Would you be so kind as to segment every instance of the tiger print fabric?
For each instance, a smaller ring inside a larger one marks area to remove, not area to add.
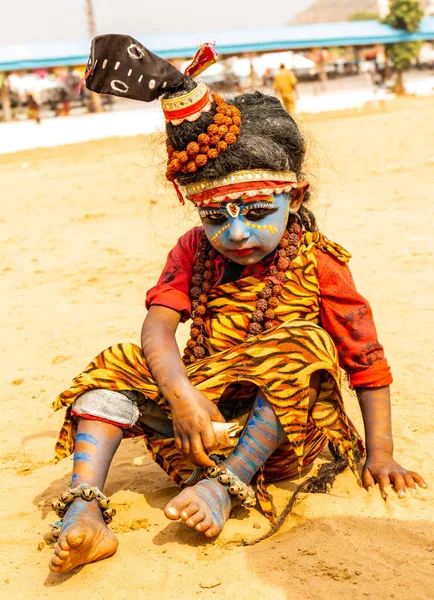
[[[255,394],[258,387],[272,405],[289,439],[268,460],[259,476],[258,496],[265,514],[271,520],[275,519],[272,503],[264,485],[264,481],[272,481],[295,476],[318,456],[328,440],[348,459],[351,469],[357,474],[353,451],[359,438],[346,416],[340,391],[340,372],[336,350],[331,338],[319,325],[319,291],[315,250],[319,248],[346,262],[350,254],[318,233],[306,233],[300,242],[298,255],[291,263],[276,314],[277,326],[245,342],[245,334],[257,297],[264,284],[260,279],[250,277],[216,287],[210,294],[205,321],[209,356],[188,366],[187,373],[192,384],[214,403],[231,394],[236,398],[243,394]],[[147,367],[140,348],[133,344],[118,344],[102,351],[54,402],[54,409],[67,408],[65,420],[56,445],[56,458],[60,460],[73,452],[76,427],[70,411],[73,401],[85,391],[97,388],[116,390],[137,390],[158,404],[170,415],[170,410]],[[177,449],[173,439],[161,439],[139,424],[125,431],[126,437],[142,435],[153,458],[177,484],[183,485],[195,469]],[[312,411],[308,410],[310,377],[316,370],[322,373],[320,393]]]

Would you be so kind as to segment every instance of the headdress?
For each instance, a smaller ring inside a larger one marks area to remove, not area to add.
[[[98,36],[92,42],[90,58],[85,76],[86,84],[91,91],[149,102],[162,96],[161,102],[168,132],[173,132],[167,144],[168,157],[166,175],[167,179],[172,182],[182,204],[185,200],[178,186],[192,175],[196,181],[185,187],[185,196],[197,205],[209,204],[212,198],[216,201],[289,191],[298,184],[296,174],[288,170],[253,169],[237,171],[232,170],[226,177],[209,178],[200,176],[202,169],[235,146],[243,132],[242,113],[239,107],[228,103],[217,94],[212,94],[207,86],[192,79],[216,61],[217,54],[209,43],[201,46],[189,67],[182,73],[167,61],[152,53],[139,42],[130,36],[112,34]],[[192,129],[188,136],[189,141],[183,145],[177,138],[177,129],[188,128]]]
[[[284,192],[289,192],[295,187],[297,187],[297,177],[295,173],[291,171],[275,171],[263,169],[253,169],[233,172],[223,177],[211,180],[200,181],[186,186],[185,190],[187,199],[191,200],[195,204],[199,206],[221,201],[226,200],[236,200],[243,197],[249,198],[260,195],[270,196],[273,194],[280,194]]]

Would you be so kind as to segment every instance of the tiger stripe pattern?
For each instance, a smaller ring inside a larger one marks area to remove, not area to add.
[[[319,248],[346,262],[350,254],[318,233],[306,233],[301,240],[297,257],[291,263],[276,312],[277,326],[245,341],[246,329],[264,282],[253,276],[219,286],[211,290],[205,318],[205,329],[210,356],[187,366],[188,377],[192,384],[215,404],[229,394],[255,393],[258,387],[273,407],[287,435],[287,440],[268,460],[258,478],[259,499],[267,518],[273,519],[272,503],[264,488],[263,482],[295,476],[318,456],[327,441],[331,441],[348,460],[353,471],[357,474],[353,451],[359,438],[346,416],[340,390],[340,372],[336,349],[331,338],[319,324],[320,301],[315,250]],[[141,348],[133,344],[117,344],[103,351],[73,381],[71,387],[54,400],[54,409],[67,408],[65,420],[56,445],[56,458],[60,460],[73,452],[76,427],[70,411],[73,400],[89,389],[136,390],[159,404],[169,415],[170,410],[147,367]],[[175,447],[174,439],[161,439],[143,426],[137,425],[124,431],[125,437],[142,435],[152,457],[176,483],[183,485],[195,468]],[[312,410],[308,410],[310,376],[317,371],[321,371],[321,386],[317,401]]]

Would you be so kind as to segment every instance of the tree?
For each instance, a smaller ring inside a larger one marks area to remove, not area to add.
[[[348,19],[350,21],[357,21],[374,20],[378,20],[378,13],[370,12],[359,11],[352,14]]]
[[[390,11],[383,21],[383,22],[396,29],[406,30],[409,33],[413,33],[418,30],[420,22],[424,15],[419,3],[417,0],[392,0],[390,4]],[[417,56],[421,46],[421,42],[418,41],[414,42],[403,42],[386,45],[386,57],[392,61],[396,74],[396,78],[394,90],[397,95],[402,95],[406,93],[403,77],[403,72],[411,67],[413,61]]]

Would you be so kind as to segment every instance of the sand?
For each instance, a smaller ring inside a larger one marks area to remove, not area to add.
[[[391,490],[385,503],[376,488],[369,493],[358,487],[351,473],[340,474],[331,493],[303,497],[278,536],[252,547],[232,547],[228,542],[251,539],[267,531],[268,523],[257,511],[238,510],[219,539],[211,543],[181,524],[166,521],[161,508],[178,491],[167,476],[147,457],[141,440],[124,441],[113,463],[106,489],[119,513],[112,525],[121,542],[115,557],[63,574],[50,573],[47,566],[52,551],[43,538],[55,516],[50,509],[51,498],[67,488],[72,461],[53,464],[53,447],[63,414],[51,412],[51,401],[100,350],[117,341],[138,342],[146,290],[153,284],[176,237],[197,222],[194,213],[179,209],[173,191],[160,185],[163,159],[157,137],[114,139],[1,156],[1,272],[2,344],[1,348],[2,416],[0,423],[0,596],[20,599],[72,597],[103,600],[114,598],[180,599],[203,598],[254,600],[349,598],[432,599],[434,580],[434,468],[433,464],[434,396],[429,383],[433,376],[433,270],[434,98],[409,98],[357,114],[325,115],[300,119],[309,139],[309,176],[315,188],[314,208],[324,232],[355,254],[351,264],[356,283],[372,304],[380,337],[394,372],[393,397],[394,431],[397,461],[425,476],[429,488],[400,501]],[[294,486],[294,482],[284,482],[272,487],[281,508]],[[349,413],[361,430],[361,418],[354,396],[347,389],[345,397]],[[179,335],[180,344],[186,339],[186,328]]]

